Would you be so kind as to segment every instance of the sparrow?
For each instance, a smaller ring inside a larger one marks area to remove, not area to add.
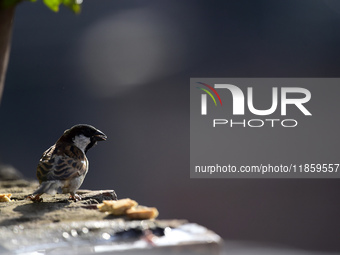
[[[83,182],[89,168],[89,163],[86,154],[89,149],[96,145],[98,141],[103,141],[107,139],[107,137],[104,133],[92,126],[85,124],[78,124],[65,131],[61,137],[57,140],[55,144],[45,151],[40,159],[37,168],[37,175],[40,185],[29,198],[33,201],[41,201],[40,196],[45,193],[53,195],[57,193],[61,193],[65,194],[70,193],[70,198],[76,201],[81,200],[81,197],[75,193]]]

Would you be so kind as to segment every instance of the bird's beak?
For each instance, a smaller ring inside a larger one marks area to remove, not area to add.
[[[94,136],[97,142],[98,141],[105,141],[107,138],[107,136],[102,132],[98,130],[97,131]]]

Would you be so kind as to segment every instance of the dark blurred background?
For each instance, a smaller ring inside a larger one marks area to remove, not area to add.
[[[110,138],[88,153],[90,170],[82,186],[87,189],[114,189],[120,198],[130,197],[145,205],[156,206],[160,212],[160,218],[184,218],[208,227],[227,239],[284,245],[306,250],[340,251],[340,207],[339,202],[340,180],[282,179],[241,179],[202,180],[189,178],[189,77],[340,77],[340,1],[336,0],[247,0],[229,1],[111,0],[92,1],[84,0],[82,14],[75,15],[63,7],[58,15],[50,11],[39,1],[35,3],[26,2],[19,5],[16,12],[11,55],[4,94],[0,109],[0,158],[2,162],[14,165],[28,178],[35,178],[36,165],[42,153],[57,140],[64,130],[78,123],[91,124],[103,131]],[[318,148],[321,153],[328,153],[326,148]]]

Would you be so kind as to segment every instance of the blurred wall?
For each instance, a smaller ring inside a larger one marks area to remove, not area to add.
[[[23,3],[17,8],[12,49],[3,100],[0,109],[0,157],[2,162],[12,164],[30,178],[35,178],[35,169],[42,152],[55,142],[65,129],[79,123],[89,123],[106,133],[109,139],[89,152],[90,170],[82,186],[91,189],[114,189],[120,198],[131,197],[143,204],[159,207],[160,218],[185,218],[204,225],[230,240],[246,240],[281,244],[310,250],[339,251],[340,208],[339,203],[340,180],[291,180],[287,179],[257,180],[198,180],[189,178],[189,77],[338,77],[340,73],[340,4],[337,0],[217,1],[143,1],[109,0],[93,1],[85,0],[82,13],[78,16],[65,9],[55,15],[40,3]],[[335,153],[324,148],[320,153]]]

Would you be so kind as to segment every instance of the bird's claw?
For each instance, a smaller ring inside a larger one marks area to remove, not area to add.
[[[72,195],[71,193],[70,198],[70,199],[74,200],[76,202],[82,200],[82,197],[80,195],[76,194]]]
[[[39,194],[37,195],[30,195],[26,197],[26,200],[29,200],[35,202],[42,202],[43,201],[42,197],[41,199]]]

